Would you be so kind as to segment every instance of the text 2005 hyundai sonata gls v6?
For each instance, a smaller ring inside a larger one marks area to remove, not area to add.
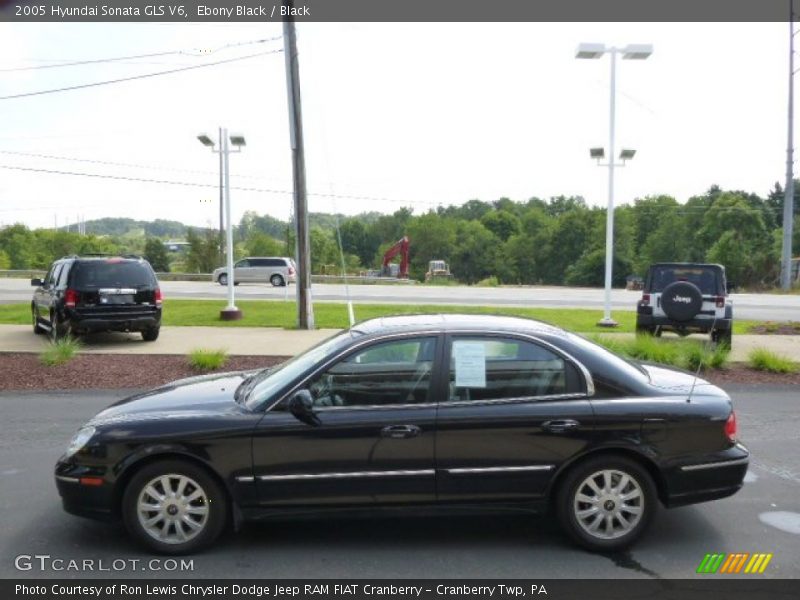
[[[56,482],[67,512],[98,518],[122,518],[131,535],[155,551],[174,554],[194,551],[211,544],[227,524],[261,517],[348,509],[423,508],[540,509],[554,507],[566,532],[578,543],[592,550],[620,549],[643,533],[659,504],[671,507],[726,497],[740,489],[748,464],[749,451],[736,440],[736,420],[730,398],[720,389],[683,371],[633,364],[580,337],[536,321],[504,317],[441,315],[392,317],[363,322],[278,367],[253,373],[231,373],[183,380],[119,402],[95,416],[76,435],[56,467]]]

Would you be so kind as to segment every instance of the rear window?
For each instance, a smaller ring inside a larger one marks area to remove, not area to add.
[[[704,295],[713,295],[717,294],[720,287],[718,280],[718,275],[716,271],[712,269],[699,267],[660,267],[652,270],[649,285],[649,290],[654,293],[661,292],[668,285],[676,281],[687,281],[697,286]]]
[[[117,261],[113,259],[106,261],[95,261],[76,264],[73,270],[72,286],[78,288],[93,288],[112,287],[116,288],[129,287],[137,288],[156,285],[155,277],[147,264],[133,261]]]

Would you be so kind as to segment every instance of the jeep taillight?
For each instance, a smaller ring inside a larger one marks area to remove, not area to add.
[[[721,308],[725,307],[725,298],[721,296],[717,296],[716,298],[715,296],[716,307]]]
[[[163,301],[163,296],[162,292],[160,288],[156,288],[155,293],[155,302],[157,305],[161,305]]]
[[[731,411],[731,412],[725,424],[724,430],[725,434],[731,442],[735,442],[737,434],[737,421],[735,411]]]
[[[650,305],[650,294],[643,294],[641,302],[641,305],[646,306]]]
[[[79,294],[76,290],[72,289],[67,289],[65,292],[64,299],[65,307],[71,308],[75,308],[79,298]]]

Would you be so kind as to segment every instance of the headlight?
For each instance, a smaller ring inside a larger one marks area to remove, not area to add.
[[[80,450],[88,443],[97,430],[94,427],[88,426],[80,429],[71,440],[66,451],[66,457],[68,458],[72,456]]]

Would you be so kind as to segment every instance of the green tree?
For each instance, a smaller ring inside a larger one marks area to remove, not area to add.
[[[479,221],[499,239],[504,242],[508,240],[512,235],[516,234],[520,231],[521,221],[517,215],[507,209],[501,210],[493,210],[484,214]]]
[[[198,233],[191,227],[187,232],[187,239],[189,246],[186,256],[185,264],[188,272],[203,273],[210,273],[223,261],[219,255],[218,244],[218,233],[212,230],[205,230]]]
[[[284,243],[266,234],[256,230],[252,232],[244,241],[245,253],[249,256],[282,256],[285,247]]]
[[[170,271],[169,258],[168,253],[164,244],[160,239],[153,237],[148,237],[145,242],[144,253],[144,257],[151,265],[155,271],[164,273]]]

